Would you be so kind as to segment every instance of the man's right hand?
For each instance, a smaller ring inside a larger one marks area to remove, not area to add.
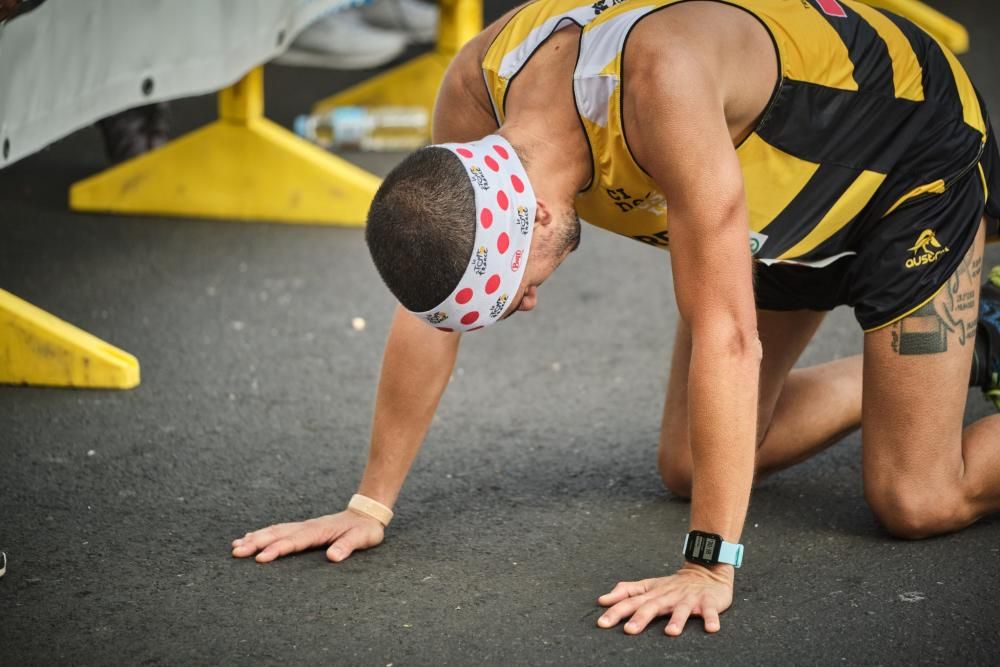
[[[375,519],[346,510],[337,514],[328,515],[304,521],[278,524],[249,533],[233,542],[232,556],[242,558],[256,555],[255,560],[260,563],[267,563],[286,555],[330,545],[325,554],[330,561],[339,562],[347,558],[356,550],[362,550],[376,546],[384,540],[384,527]]]

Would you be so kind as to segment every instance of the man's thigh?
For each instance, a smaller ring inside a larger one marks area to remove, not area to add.
[[[763,349],[759,389],[758,431],[761,436],[766,431],[786,378],[826,315],[824,311],[779,311],[757,310],[758,333]],[[677,329],[664,409],[660,448],[661,467],[664,462],[664,457],[678,455],[688,462],[690,457],[687,436],[687,391],[691,349],[690,333],[683,320],[679,320]],[[719,391],[739,391],[740,387],[721,387]]]
[[[962,474],[962,441],[963,419],[974,347],[982,266],[984,233],[981,225],[976,239],[957,270],[940,291],[929,303],[899,322],[865,335],[862,433],[864,477],[867,496],[875,511],[924,492],[947,493],[955,487]]]
[[[758,420],[758,437],[763,437],[789,374],[797,362],[802,353],[815,334],[826,315],[827,311],[770,311],[758,310],[758,333],[763,349],[760,377]]]

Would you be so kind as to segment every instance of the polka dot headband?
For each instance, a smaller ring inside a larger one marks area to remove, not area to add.
[[[500,135],[491,135],[477,141],[458,144],[441,144],[434,147],[445,148],[460,157],[475,191],[476,217],[476,232],[472,255],[468,266],[457,287],[441,304],[425,312],[412,312],[440,330],[465,332],[477,330],[499,320],[520,286],[528,257],[536,209],[536,201],[524,168],[512,146]]]

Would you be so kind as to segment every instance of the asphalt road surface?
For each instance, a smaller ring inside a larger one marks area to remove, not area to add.
[[[581,249],[545,286],[536,312],[467,338],[449,390],[397,507],[397,516],[383,546],[333,566],[319,550],[263,566],[229,557],[229,541],[251,528],[338,511],[354,491],[363,465],[379,359],[394,303],[372,267],[359,229],[84,215],[66,212],[67,186],[105,167],[98,132],[87,128],[0,173],[0,286],[140,357],[143,385],[127,392],[0,387],[0,549],[8,554],[8,572],[0,581],[0,664],[219,664],[245,660],[364,665],[453,664],[996,664],[1000,651],[1000,520],[990,519],[956,535],[918,542],[893,541],[878,525],[862,500],[859,437],[852,435],[820,457],[767,480],[755,491],[744,536],[748,556],[720,634],[709,637],[695,619],[681,638],[665,638],[662,619],[639,637],[596,628],[597,598],[619,580],[661,575],[676,569],[689,507],[663,490],[654,467],[658,425],[676,313],[664,254],[593,228],[586,229]],[[948,3],[949,12],[972,29],[973,51],[964,58],[1000,125],[999,11],[987,0]],[[267,72],[269,115],[285,125],[311,102],[365,76],[270,66]],[[859,353],[861,337],[849,310],[832,312],[801,362],[808,364]],[[209,96],[174,103],[174,130],[181,133],[214,117],[214,99]],[[384,174],[397,156],[359,156],[363,165]],[[993,409],[976,393],[970,393],[969,420]],[[356,316],[368,322],[360,333],[350,326]],[[991,248],[986,259],[1000,263],[1000,248]]]

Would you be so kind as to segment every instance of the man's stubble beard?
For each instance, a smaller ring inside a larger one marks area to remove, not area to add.
[[[582,227],[581,222],[574,208],[571,206],[563,217],[557,250],[560,257],[564,256],[567,252],[571,252],[577,249],[581,241]]]

